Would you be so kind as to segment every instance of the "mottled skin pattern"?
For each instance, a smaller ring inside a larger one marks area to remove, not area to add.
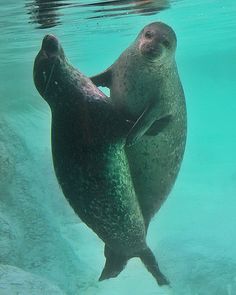
[[[175,60],[176,38],[174,31],[168,26],[160,22],[156,22],[146,26],[139,34],[137,38],[131,46],[125,50],[114,64],[104,72],[90,79],[97,85],[101,85],[109,87],[112,101],[117,110],[123,113],[127,119],[136,121],[128,136],[125,150],[128,158],[135,190],[138,197],[147,228],[152,217],[159,209],[167,197],[173,186],[179,171],[185,148],[187,123],[186,120],[186,110],[184,93],[182,87],[179,77]]]
[[[104,94],[85,76],[68,64],[59,41],[53,35],[48,35],[43,38],[42,47],[35,60],[34,67],[34,80],[37,90],[50,106],[52,114],[51,137],[53,161],[56,175],[65,196],[77,214],[105,243],[106,265],[99,280],[117,276],[124,267],[128,259],[135,256],[139,256],[147,268],[153,275],[159,284],[166,284],[167,281],[160,271],[154,256],[146,244],[145,237],[145,225],[133,187],[128,164],[124,150],[125,138],[130,128],[129,123],[122,119]]]

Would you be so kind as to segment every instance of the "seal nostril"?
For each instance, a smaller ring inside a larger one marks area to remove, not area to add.
[[[50,53],[54,53],[58,51],[59,47],[59,43],[57,39],[54,35],[46,35],[43,40],[42,44],[42,48],[48,52]]]

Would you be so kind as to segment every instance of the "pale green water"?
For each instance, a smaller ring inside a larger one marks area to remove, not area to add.
[[[103,264],[103,253],[102,244],[93,233],[79,223],[77,218],[66,204],[55,180],[50,157],[50,115],[48,107],[38,94],[33,84],[32,75],[33,60],[39,49],[43,36],[48,33],[53,33],[59,38],[71,63],[87,75],[95,74],[110,65],[133,40],[144,25],[157,20],[161,20],[172,26],[178,36],[177,62],[186,97],[188,113],[188,141],[182,169],[175,186],[168,200],[153,221],[148,234],[149,243],[159,260],[163,270],[170,279],[173,295],[236,295],[236,213],[236,27],[236,4],[234,0],[183,0],[166,2],[161,0],[164,10],[154,15],[133,14],[114,16],[107,16],[112,13],[117,14],[118,5],[115,11],[104,11],[111,6],[80,6],[93,2],[58,1],[62,6],[56,9],[55,26],[43,28],[35,21],[37,14],[39,1],[11,1],[1,4],[0,17],[0,115],[0,222],[3,215],[9,215],[16,233],[9,246],[4,240],[5,232],[0,226],[0,252],[5,253],[9,247],[11,255],[0,256],[0,263],[13,265],[47,278],[67,294],[136,294],[140,295],[163,294],[170,294],[158,287],[152,278],[138,261],[131,261],[125,271],[116,279],[101,283],[96,282]],[[32,200],[38,204],[36,208],[29,207]],[[5,295],[0,279],[0,295]],[[17,294],[12,290],[9,295]],[[34,11],[33,17],[28,11]]]

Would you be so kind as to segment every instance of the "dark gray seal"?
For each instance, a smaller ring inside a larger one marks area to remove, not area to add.
[[[57,38],[51,35],[46,35],[43,40],[42,46],[35,60],[34,67],[34,80],[37,90],[50,106],[52,115],[51,138],[53,160],[55,172],[64,194],[75,211],[79,216],[105,243],[106,264],[99,280],[117,276],[124,267],[128,259],[135,257],[139,257],[161,286],[168,283],[165,277],[160,271],[157,263],[153,254],[146,244],[146,232],[143,217],[134,191],[126,156],[124,150],[125,138],[130,127],[129,123],[120,117],[106,96],[85,76],[70,65],[67,61],[62,48]]]
[[[185,148],[186,136],[186,112],[185,99],[175,60],[176,40],[176,36],[173,30],[166,24],[160,22],[156,22],[145,26],[136,39],[133,44],[124,51],[115,63],[104,72],[91,78],[92,81],[98,86],[106,86],[110,88],[111,99],[115,108],[121,112],[127,119],[136,121],[128,136],[127,141],[126,151],[135,188],[147,227],[152,217],[159,209],[171,190],[178,174],[182,160]]]

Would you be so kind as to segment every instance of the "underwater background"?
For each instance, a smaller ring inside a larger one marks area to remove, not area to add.
[[[1,3],[0,16],[0,295],[28,294],[109,295],[127,294],[148,295],[158,294],[189,295],[236,295],[236,101],[236,5],[235,0],[112,1],[39,1],[9,0]],[[34,59],[40,48],[43,36],[49,33],[55,34],[59,39],[70,62],[86,75],[94,75],[111,65],[123,50],[129,46],[143,27],[154,21],[162,21],[168,24],[175,30],[178,39],[177,62],[180,76],[185,92],[188,114],[188,136],[186,150],[181,170],[171,194],[151,223],[147,239],[159,262],[161,268],[171,282],[171,290],[159,287],[138,259],[131,259],[124,271],[116,278],[101,282],[97,281],[104,264],[103,243],[75,214],[66,201],[56,181],[52,164],[50,142],[50,109],[34,87],[32,73]]]

